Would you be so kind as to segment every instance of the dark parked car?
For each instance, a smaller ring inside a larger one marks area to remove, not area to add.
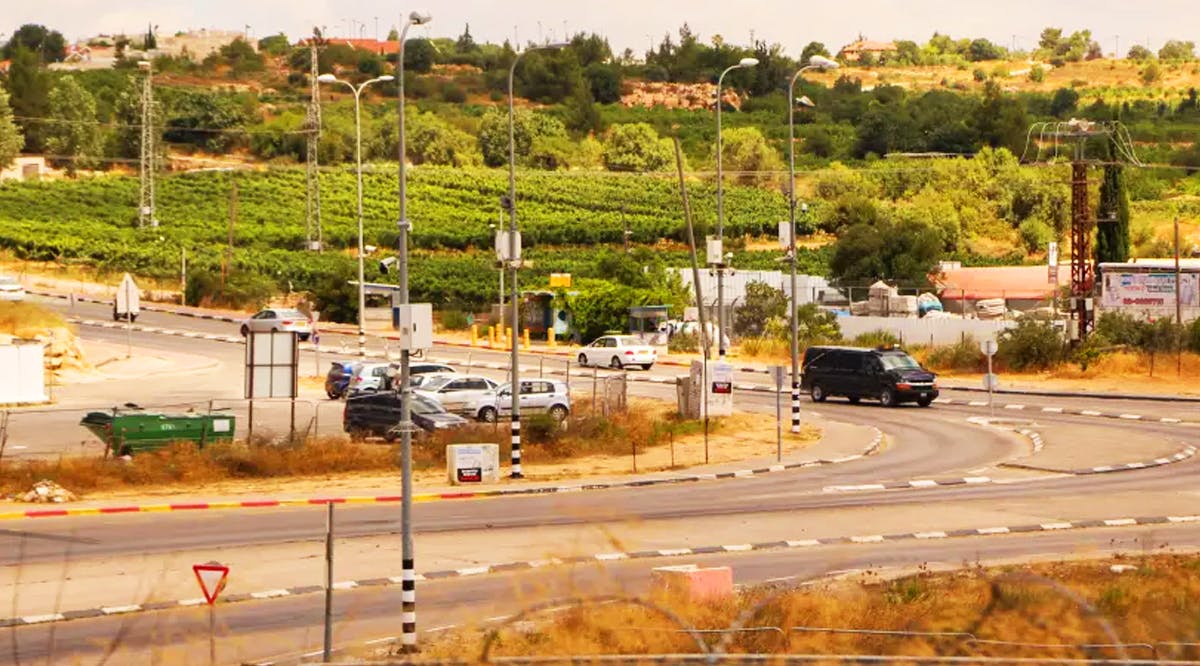
[[[336,399],[344,397],[348,391],[350,380],[354,373],[354,367],[355,363],[351,361],[336,361],[331,363],[330,368],[325,380],[325,390],[329,398]]]
[[[401,437],[398,428],[400,422],[401,404],[400,394],[391,390],[367,393],[357,393],[347,398],[343,413],[343,428],[354,439],[362,439],[368,436],[379,436],[390,442]],[[446,411],[438,401],[413,393],[411,405],[412,420],[415,426],[425,433],[460,427],[468,423],[466,419]]]
[[[824,402],[828,396],[845,396],[854,404],[865,398],[879,400],[883,406],[892,407],[904,402],[915,402],[922,407],[928,407],[938,396],[935,375],[921,367],[919,363],[903,350],[892,348],[869,349],[845,347],[811,347],[806,350],[802,367],[801,389],[809,393],[814,402]]]

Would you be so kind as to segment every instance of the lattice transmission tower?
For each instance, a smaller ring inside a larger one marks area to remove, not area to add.
[[[150,226],[155,227],[159,226],[155,211],[155,190],[156,154],[154,130],[155,124],[152,67],[151,62],[144,61],[139,63],[139,68],[144,74],[140,97],[141,120],[139,168],[140,192],[138,214],[138,227]]]
[[[1136,154],[1132,140],[1124,125],[1116,121],[1092,121],[1073,119],[1068,121],[1040,122],[1031,126],[1021,162],[1056,163],[1069,162],[1071,166],[1071,310],[1079,340],[1083,341],[1094,328],[1094,304],[1095,270],[1090,241],[1097,219],[1089,204],[1088,167],[1119,162],[1142,166]],[[1098,157],[1089,158],[1089,151]]]
[[[310,102],[307,109],[305,123],[306,141],[306,227],[307,249],[319,251],[323,248],[323,236],[321,218],[321,206],[318,151],[321,128],[321,116],[319,82],[319,52],[324,43],[319,27],[313,29],[313,37],[310,41]]]

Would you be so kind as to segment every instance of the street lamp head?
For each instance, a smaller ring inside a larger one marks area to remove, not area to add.
[[[151,62],[144,60],[137,62],[137,67],[142,70],[149,70],[151,67]]]
[[[428,23],[432,20],[432,16],[428,12],[418,11],[414,11],[409,14],[409,22],[413,25],[423,25]]]
[[[747,57],[740,60],[737,67],[744,68],[748,68],[757,66],[759,64],[759,60],[755,58],[751,57]]]
[[[804,107],[811,108],[815,108],[816,104],[807,96],[803,96],[796,99],[796,103]]]
[[[379,82],[388,82],[394,80],[394,76],[385,74],[378,77],[375,80]]]
[[[837,69],[840,67],[839,63],[821,55],[812,55],[809,60],[809,65],[816,68],[824,70],[830,70]]]
[[[330,73],[326,73],[318,76],[317,78],[318,82],[325,83],[333,83],[338,81],[337,77]]]

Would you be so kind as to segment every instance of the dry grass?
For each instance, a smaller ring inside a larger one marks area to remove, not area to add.
[[[0,302],[0,334],[13,335],[19,337],[31,337],[46,333],[48,329],[65,328],[66,324],[62,317],[48,308],[29,302]]]
[[[931,573],[922,566],[917,574],[887,581],[871,571],[854,579],[779,592],[771,588],[752,589],[727,600],[706,603],[656,596],[649,599],[697,629],[729,628],[740,614],[762,602],[761,610],[743,626],[777,627],[781,630],[734,634],[728,648],[731,653],[934,655],[966,657],[1090,658],[1119,656],[1112,648],[1090,652],[1072,647],[1053,649],[979,642],[984,640],[1073,645],[1112,642],[1101,626],[1107,622],[1120,643],[1190,642],[1200,633],[1200,559],[1196,555],[1161,555],[1130,558],[1119,556],[1084,562],[1065,562],[988,569],[972,568],[950,573]],[[502,632],[493,646],[491,656],[696,653],[694,640],[663,614],[631,604],[613,603],[582,607]],[[482,637],[482,631],[447,635],[422,649],[426,657],[474,658]],[[914,637],[797,631],[804,627],[968,634],[964,636]],[[1197,658],[1196,648],[1159,646],[1159,658]],[[1130,658],[1152,658],[1145,648],[1130,647]],[[1129,565],[1129,570],[1115,574],[1110,566]],[[711,646],[719,640],[719,634],[705,637]]]
[[[258,435],[254,443],[210,445],[202,450],[184,442],[158,451],[137,454],[131,462],[93,457],[65,457],[55,460],[11,460],[0,463],[0,495],[26,491],[35,482],[47,478],[78,494],[109,493],[132,490],[143,492],[205,490],[217,488],[230,492],[229,481],[322,479],[394,471],[398,466],[398,447],[377,442],[353,442],[341,437],[321,437],[297,445],[270,443],[268,437]],[[626,473],[630,471],[631,448],[635,447],[644,458],[637,471],[644,472],[670,468],[665,448],[677,438],[680,464],[697,464],[704,461],[696,454],[702,434],[702,422],[682,420],[660,401],[634,401],[627,412],[610,416],[591,414],[587,405],[580,406],[565,429],[540,414],[523,419],[524,459],[527,464],[527,478],[537,480],[581,477],[602,473]],[[507,423],[474,426],[413,440],[413,468],[424,479],[437,480],[446,463],[446,444],[491,442],[500,445],[500,461],[508,461],[511,449]],[[715,447],[726,430],[742,441],[756,417],[741,415],[723,419],[713,419],[709,426]],[[789,451],[819,439],[819,431],[809,427],[800,437],[789,436]],[[731,446],[722,452],[728,456],[752,452]]]
[[[5,461],[0,468],[0,494],[27,490],[36,480],[49,479],[77,493],[84,493],[134,487],[151,487],[178,484],[200,487],[232,479],[257,479],[296,476],[307,476],[391,469],[396,466],[397,455],[393,447],[352,443],[339,438],[319,438],[301,445],[228,444],[212,445],[202,449],[183,442],[157,451],[137,454],[131,462],[93,457],[66,457],[55,460],[37,460]]]

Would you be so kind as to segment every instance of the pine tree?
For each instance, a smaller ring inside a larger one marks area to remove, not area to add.
[[[1129,202],[1125,184],[1124,167],[1118,164],[1105,165],[1098,210],[1099,223],[1097,228],[1096,251],[1096,262],[1101,263],[1107,262],[1120,263],[1129,260],[1130,240],[1129,234],[1130,222]]]

